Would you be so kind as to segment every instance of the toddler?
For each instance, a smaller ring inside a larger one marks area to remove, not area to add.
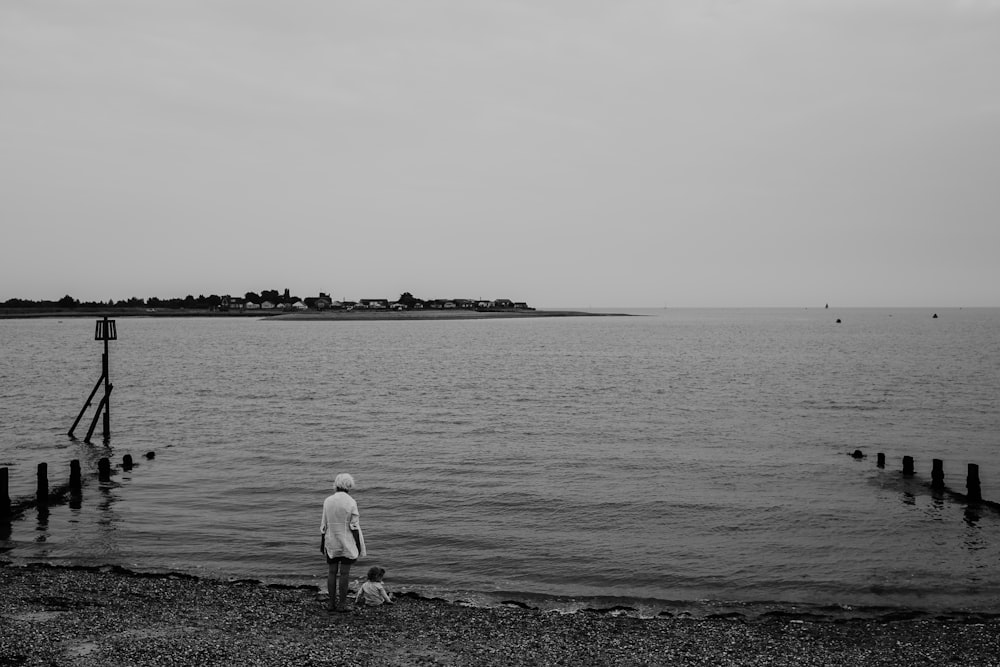
[[[355,600],[356,605],[378,606],[384,603],[393,604],[392,596],[387,592],[382,581],[385,571],[382,567],[373,566],[368,570],[367,579],[359,588]]]

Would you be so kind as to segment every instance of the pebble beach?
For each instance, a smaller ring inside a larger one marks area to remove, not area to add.
[[[1000,618],[993,616],[936,616],[888,614],[880,618],[820,619],[788,613],[753,620],[732,615],[720,618],[661,617],[640,619],[625,613],[582,612],[562,614],[510,606],[482,608],[410,594],[399,595],[395,605],[333,613],[325,611],[325,593],[313,587],[274,587],[254,581],[219,581],[175,574],[144,574],[113,567],[60,567],[41,564],[17,565],[0,561],[0,665],[441,665],[1000,665]]]

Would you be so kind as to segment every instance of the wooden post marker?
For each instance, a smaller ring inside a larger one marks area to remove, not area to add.
[[[968,501],[977,502],[982,501],[979,474],[979,465],[970,463],[968,466],[967,483],[966,484]]]
[[[49,492],[47,472],[47,463],[40,463],[37,467],[37,486],[36,499],[39,505],[48,505],[48,500]]]
[[[127,471],[131,471],[134,465],[132,456],[129,454],[125,454],[123,457],[123,462],[122,466],[123,470]]]
[[[68,433],[70,438],[74,438],[74,431],[102,385],[104,386],[104,394],[100,401],[84,441],[89,443],[98,421],[103,412],[103,436],[106,441],[110,436],[110,397],[113,386],[109,380],[109,341],[117,340],[116,322],[105,317],[96,322],[95,335],[95,340],[103,341],[104,351],[102,357],[102,373]]]
[[[914,473],[914,462],[912,456],[903,456],[903,468],[902,472],[904,476],[912,476]]]
[[[940,459],[932,459],[932,478],[931,487],[934,489],[944,489],[944,480],[943,461]]]
[[[9,475],[7,466],[0,468],[0,520],[6,520],[10,515],[11,505],[9,495]]]
[[[877,456],[877,467],[882,468],[886,467],[885,466],[885,454],[883,453],[878,453]]]

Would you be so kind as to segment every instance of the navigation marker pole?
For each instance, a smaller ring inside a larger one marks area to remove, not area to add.
[[[96,427],[99,416],[103,413],[103,436],[106,441],[110,436],[110,396],[113,386],[109,381],[109,340],[117,340],[116,325],[115,320],[109,320],[106,316],[101,320],[96,321],[95,340],[102,340],[104,344],[104,350],[102,358],[102,373],[68,433],[70,438],[74,438],[74,432],[101,385],[104,384],[104,394],[101,399],[84,441],[90,443],[91,437]]]

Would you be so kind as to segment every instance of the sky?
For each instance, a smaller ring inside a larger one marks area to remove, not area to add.
[[[168,298],[288,288],[301,298],[325,292],[336,298],[508,298],[537,307],[643,307],[1000,306],[1000,0],[284,0],[0,0],[0,300]]]

